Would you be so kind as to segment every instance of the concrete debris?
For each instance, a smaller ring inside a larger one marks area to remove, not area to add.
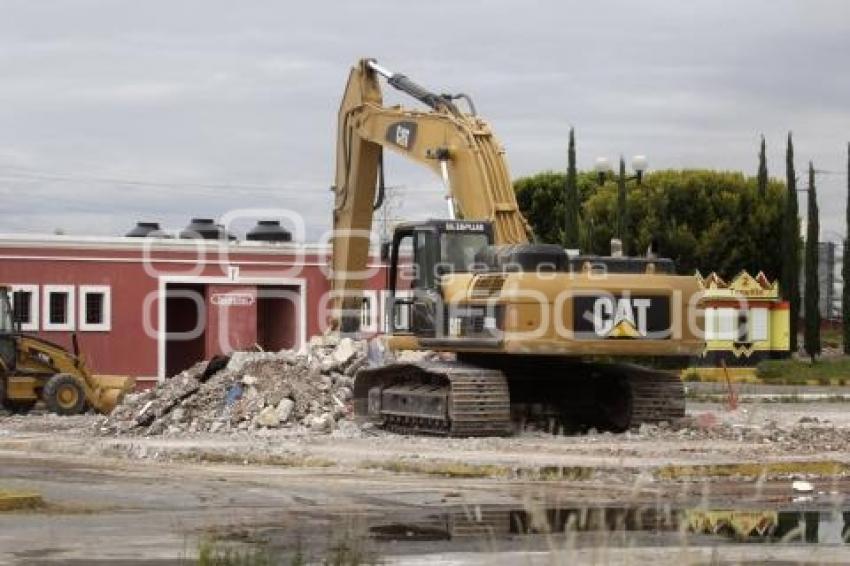
[[[267,406],[260,411],[256,418],[256,423],[260,426],[275,428],[280,425],[280,418],[276,407],[271,406]]]
[[[352,338],[345,338],[340,341],[338,346],[334,349],[331,355],[332,358],[336,363],[338,367],[346,365],[356,356],[358,352],[354,345]]]
[[[283,398],[277,406],[277,413],[279,422],[284,423],[288,422],[293,411],[295,406],[295,402],[287,397]]]
[[[334,431],[338,420],[350,418],[353,374],[367,363],[367,344],[349,338],[313,337],[307,352],[284,351],[276,352],[234,352],[226,363],[217,358],[217,371],[207,371],[207,362],[202,362],[168,379],[149,391],[127,396],[106,420],[100,431],[109,434],[173,435],[188,432],[228,433],[266,428],[301,426],[311,430],[328,433]]]

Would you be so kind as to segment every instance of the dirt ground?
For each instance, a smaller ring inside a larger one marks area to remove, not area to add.
[[[535,431],[509,438],[459,439],[403,437],[346,423],[328,436],[297,429],[262,430],[249,433],[132,437],[103,434],[99,417],[0,416],[0,489],[39,492],[46,503],[41,508],[0,513],[0,564],[193,564],[204,546],[241,552],[267,552],[283,565],[302,557],[332,563],[344,553],[352,563],[464,564],[637,563],[850,563],[850,548],[841,540],[850,533],[850,452],[850,405],[836,402],[743,404],[733,412],[718,404],[690,403],[688,425],[648,428],[620,435],[593,432],[584,436],[556,436]],[[732,511],[773,517],[773,536],[759,539],[778,544],[758,544],[713,522],[713,531],[692,526],[708,512]],[[558,518],[594,516],[604,519],[566,524]],[[793,480],[808,480],[812,490],[793,489]],[[797,524],[806,516],[806,529],[787,529],[782,522]]]

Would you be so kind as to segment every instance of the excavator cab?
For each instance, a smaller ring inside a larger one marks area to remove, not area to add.
[[[480,254],[493,245],[493,232],[491,223],[450,220],[431,220],[426,222],[406,223],[398,226],[394,232],[389,255],[389,294],[386,312],[390,313],[389,321],[392,335],[408,334],[427,339],[442,336],[446,328],[441,289],[441,277],[456,273],[467,273],[481,268]],[[412,250],[412,256],[404,257],[403,250]]]

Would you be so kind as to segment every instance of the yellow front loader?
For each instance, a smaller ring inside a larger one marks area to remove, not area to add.
[[[121,376],[94,376],[79,353],[74,334],[74,354],[57,344],[21,333],[15,322],[8,287],[0,286],[0,407],[15,412],[28,412],[41,399],[50,411],[60,415],[70,415],[83,413],[90,407],[103,414],[109,414],[121,400],[126,392],[132,390],[135,384],[131,377]]]

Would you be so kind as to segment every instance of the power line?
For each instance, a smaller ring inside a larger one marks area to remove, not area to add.
[[[814,169],[815,174],[841,176],[845,177],[849,174],[845,171],[837,171],[818,169]]]
[[[304,191],[306,187],[284,187],[280,186],[236,183],[169,182],[133,179],[104,177],[45,171],[40,171],[18,167],[0,166],[0,173],[8,177],[52,181],[62,181],[71,182],[125,185],[172,189],[177,187],[188,188],[215,189],[223,190],[231,189],[288,191]]]
[[[0,166],[0,175],[7,178],[62,182],[104,184],[134,186],[161,189],[185,188],[192,189],[231,190],[294,192],[303,193],[312,189],[304,186],[298,187],[293,186],[287,187],[283,186],[237,183],[170,182],[147,180],[79,175],[79,174],[43,171],[11,166]],[[393,187],[395,192],[414,193],[437,193],[439,189],[416,188],[404,186]]]

